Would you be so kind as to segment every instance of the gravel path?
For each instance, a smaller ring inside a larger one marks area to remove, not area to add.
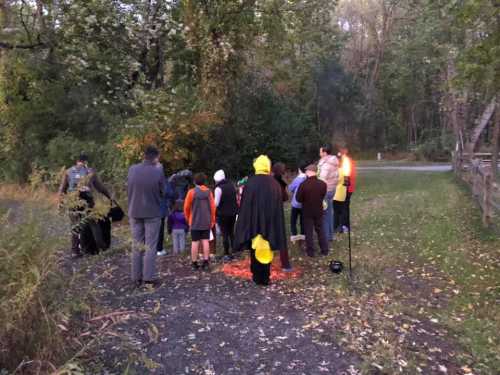
[[[87,275],[88,280],[97,280],[95,287],[99,292],[99,302],[105,311],[128,311],[127,316],[114,327],[112,335],[103,335],[104,339],[92,355],[90,367],[97,371],[103,372],[129,368],[139,373],[182,374],[358,374],[359,356],[341,349],[333,334],[322,335],[306,327],[312,318],[281,291],[279,283],[267,288],[258,287],[248,281],[232,278],[222,273],[219,266],[213,266],[211,272],[192,271],[186,257],[163,257],[159,262],[160,277],[164,283],[158,288],[153,290],[144,289],[132,291],[128,282],[129,258],[124,254],[117,254],[101,263],[88,266]]]

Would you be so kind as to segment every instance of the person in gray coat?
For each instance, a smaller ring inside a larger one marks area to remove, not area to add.
[[[128,199],[128,215],[133,239],[132,252],[132,280],[136,286],[140,286],[142,282],[156,286],[160,282],[155,278],[156,272],[156,252],[161,222],[161,211],[160,206],[164,194],[165,178],[163,168],[158,168],[159,150],[153,146],[147,146],[144,155],[144,161],[129,168],[127,185]]]

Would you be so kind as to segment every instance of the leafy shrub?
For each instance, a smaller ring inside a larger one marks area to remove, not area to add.
[[[452,143],[450,137],[435,137],[429,139],[426,141],[415,147],[414,152],[418,160],[440,161],[445,160],[449,160],[452,148]]]

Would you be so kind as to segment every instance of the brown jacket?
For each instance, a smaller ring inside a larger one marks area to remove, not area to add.
[[[296,196],[297,201],[302,204],[303,215],[306,217],[321,217],[323,214],[323,201],[327,191],[327,187],[326,183],[320,180],[316,176],[312,176],[307,178],[299,187]]]

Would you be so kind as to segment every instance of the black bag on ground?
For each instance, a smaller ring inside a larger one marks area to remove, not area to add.
[[[116,201],[112,201],[112,205],[108,213],[107,217],[113,222],[117,222],[121,221],[124,217],[125,216],[124,212],[121,208],[117,203]]]
[[[94,255],[104,250],[109,249],[111,242],[111,222],[109,218],[105,218],[97,221],[91,220],[81,224],[80,231],[80,247],[83,252]]]

